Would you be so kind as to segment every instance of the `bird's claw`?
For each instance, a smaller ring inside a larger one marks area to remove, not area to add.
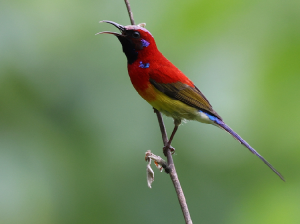
[[[167,145],[163,147],[163,152],[165,156],[167,156],[167,152],[169,149],[172,155],[175,153],[175,148],[167,144]]]

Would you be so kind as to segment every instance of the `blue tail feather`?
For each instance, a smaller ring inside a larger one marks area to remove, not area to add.
[[[218,118],[214,116],[207,113],[206,114],[209,118],[212,121],[218,126],[223,129],[229,133],[237,140],[243,145],[249,149],[250,151],[251,152],[260,158],[270,169],[274,172],[284,181],[285,181],[282,175],[267,161],[254,149],[244,140],[235,132],[221,120]]]

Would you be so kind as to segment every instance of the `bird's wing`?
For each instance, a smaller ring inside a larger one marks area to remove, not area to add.
[[[164,84],[166,83],[159,83],[152,79],[149,79],[150,83],[158,90],[173,99],[178,100],[190,106],[209,113],[210,114],[222,120],[222,119],[212,108],[212,107],[209,102],[206,98],[196,86],[192,87],[186,84],[179,82]]]

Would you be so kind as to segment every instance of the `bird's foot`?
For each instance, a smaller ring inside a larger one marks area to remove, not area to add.
[[[167,157],[167,152],[169,149],[172,155],[175,153],[175,148],[171,146],[168,144],[163,147],[163,152],[166,157]]]

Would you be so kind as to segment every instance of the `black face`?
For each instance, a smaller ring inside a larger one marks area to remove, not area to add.
[[[136,38],[134,39],[140,38],[140,33],[137,31],[132,31],[134,32],[130,32],[132,33],[130,34],[132,38]]]
[[[127,58],[128,64],[132,64],[133,63],[137,60],[138,54],[138,53],[135,48],[135,44],[132,42],[130,38],[127,38],[123,36],[117,36],[122,45],[123,51],[125,54]]]
[[[125,54],[127,58],[128,62],[128,64],[132,64],[137,58],[138,54],[138,51],[142,49],[143,47],[141,40],[141,36],[139,32],[135,30],[124,30],[123,29],[122,34],[123,35],[117,36],[122,45],[123,49],[123,51]]]

